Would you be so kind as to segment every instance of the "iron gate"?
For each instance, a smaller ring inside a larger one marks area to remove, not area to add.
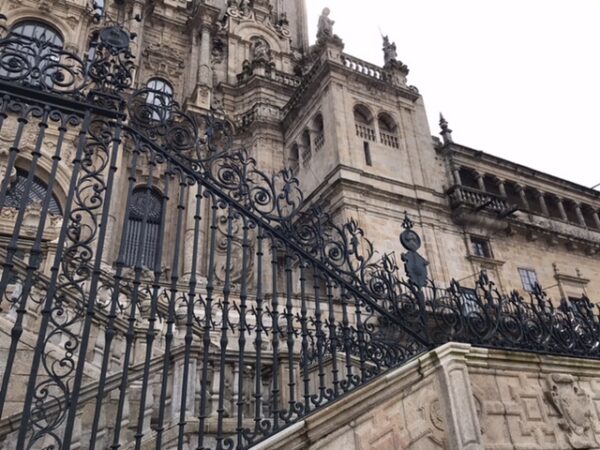
[[[192,117],[161,91],[150,89],[132,90],[132,64],[128,33],[118,25],[102,29],[91,59],[82,59],[39,38],[5,34],[0,41],[0,146],[3,175],[0,187],[0,257],[3,263],[0,284],[0,343],[2,367],[0,441],[6,449],[112,448],[245,449],[386,371],[441,343],[456,340],[487,346],[598,358],[599,318],[589,300],[565,301],[556,309],[538,286],[530,303],[515,294],[503,297],[483,273],[473,289],[467,290],[454,281],[449,288],[439,288],[427,278],[427,263],[419,254],[420,240],[407,216],[401,238],[406,281],[400,279],[396,262],[390,255],[379,258],[355,221],[337,225],[323,210],[306,208],[296,179],[287,171],[271,176],[261,172],[244,150],[234,150],[228,126],[212,117]]]

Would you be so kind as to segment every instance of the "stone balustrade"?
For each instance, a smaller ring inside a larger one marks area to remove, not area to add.
[[[381,143],[389,147],[395,148],[398,149],[399,147],[399,141],[398,136],[391,134],[383,132],[380,132],[380,139]]]
[[[380,67],[354,57],[347,54],[342,54],[342,60],[345,66],[350,69],[357,72],[370,77],[378,80],[385,81],[385,75]]]
[[[509,209],[509,205],[506,199],[493,194],[488,193],[464,186],[454,186],[449,193],[452,208],[456,208],[460,206],[465,206],[485,209],[489,211],[501,212]]]
[[[356,135],[362,139],[370,141],[375,142],[376,138],[375,139],[376,135],[374,128],[359,124],[356,124]]]

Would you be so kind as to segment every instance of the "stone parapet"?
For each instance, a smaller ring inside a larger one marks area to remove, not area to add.
[[[426,354],[374,381],[258,445],[252,449],[318,450],[401,449],[410,450],[431,449],[474,450],[478,449],[531,450],[600,449],[600,413],[597,407],[600,402],[599,361],[485,349],[463,344],[449,343]]]

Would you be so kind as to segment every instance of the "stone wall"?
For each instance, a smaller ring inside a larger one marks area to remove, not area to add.
[[[600,361],[595,361],[475,348],[468,345],[451,343],[433,351],[369,384],[262,444],[255,446],[254,450],[270,449],[351,450],[383,449],[424,450],[434,449],[555,450],[600,448]]]

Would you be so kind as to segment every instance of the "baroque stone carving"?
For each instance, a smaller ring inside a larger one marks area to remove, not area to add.
[[[550,402],[562,418],[558,425],[567,433],[567,439],[572,448],[577,449],[596,449],[600,448],[599,444],[596,440],[592,431],[592,402],[588,393],[578,387],[573,376],[566,374],[559,374],[555,373],[548,376],[548,390],[547,395]]]
[[[164,43],[157,43],[146,46],[142,52],[143,61],[146,68],[152,69],[153,73],[162,72],[166,74],[170,79],[178,78],[182,75],[185,64],[185,59],[176,49]]]

